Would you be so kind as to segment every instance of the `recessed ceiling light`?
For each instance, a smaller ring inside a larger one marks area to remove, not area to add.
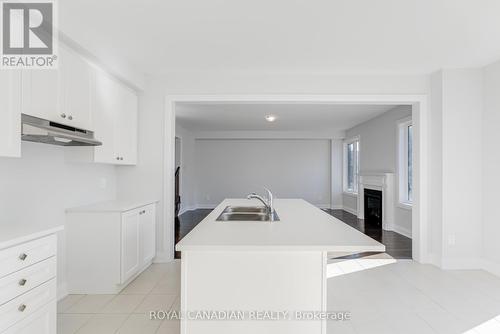
[[[276,116],[272,115],[266,115],[265,117],[266,121],[270,122],[274,122],[276,120]]]

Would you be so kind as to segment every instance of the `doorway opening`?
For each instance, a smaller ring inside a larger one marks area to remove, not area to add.
[[[426,253],[425,244],[426,237],[425,220],[426,206],[421,199],[427,188],[427,174],[425,168],[425,164],[427,157],[427,152],[425,144],[426,139],[422,134],[426,132],[425,120],[427,113],[425,96],[264,96],[247,96],[243,97],[233,96],[225,96],[221,97],[213,96],[183,96],[179,97],[167,97],[166,112],[167,131],[171,134],[176,134],[175,128],[176,116],[180,115],[179,111],[187,105],[212,105],[225,106],[237,104],[249,107],[259,104],[274,105],[300,105],[304,111],[304,104],[337,106],[341,105],[381,105],[385,104],[394,106],[403,105],[409,105],[413,113],[414,123],[413,131],[415,138],[413,158],[415,167],[412,173],[414,178],[413,185],[413,207],[409,214],[413,222],[411,226],[412,247],[412,256],[415,260],[425,262]],[[242,140],[255,139],[250,136],[262,135],[261,130],[247,131],[245,135],[236,138],[233,130],[231,134],[220,131],[215,135],[208,135],[206,131],[203,131],[205,138],[197,138],[202,140],[223,141],[235,139]],[[202,204],[199,209],[210,210],[209,205],[217,204],[217,197],[209,193],[198,195],[194,202],[194,206],[186,208],[191,209],[196,208],[199,202],[206,203],[204,208]],[[173,196],[174,184],[165,186],[165,197]],[[168,157],[174,150],[169,150],[168,146],[174,144],[173,137],[168,141],[168,134],[166,140],[171,144],[167,144],[166,164],[168,164]],[[332,193],[326,200],[330,205],[329,209],[336,209]],[[333,145],[331,141],[331,150],[342,150],[342,143]],[[291,131],[304,140],[304,131]],[[282,139],[274,132],[269,139]],[[322,134],[317,130],[315,139],[322,139]],[[340,178],[331,175],[330,184]],[[174,246],[174,237],[169,245]],[[169,212],[166,206],[166,214]],[[172,193],[168,194],[170,188]]]

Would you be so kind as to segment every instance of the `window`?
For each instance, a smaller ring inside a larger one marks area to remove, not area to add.
[[[398,125],[399,139],[398,145],[399,149],[398,183],[399,183],[399,203],[406,206],[411,206],[413,199],[413,128],[411,118],[400,121]]]
[[[358,190],[359,159],[359,138],[354,138],[349,140],[344,143],[344,192],[350,193],[357,194]]]

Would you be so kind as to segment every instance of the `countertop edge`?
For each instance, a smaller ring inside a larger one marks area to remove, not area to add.
[[[40,230],[33,232],[29,232],[26,234],[22,234],[16,237],[0,242],[0,249],[8,248],[31,240],[38,239],[51,234],[54,234],[63,230],[64,230],[64,225],[57,225],[57,226],[46,228],[42,228]],[[37,229],[32,229],[35,230]]]
[[[308,252],[306,251],[323,252],[355,252],[359,253],[366,252],[385,252],[386,248],[384,245],[380,246],[342,246],[320,245],[313,245],[309,246],[305,245],[201,245],[185,245],[178,247],[176,246],[175,250],[183,252],[186,251],[236,251],[234,252],[243,251],[301,251]]]
[[[121,205],[119,201],[108,201],[100,202],[92,204],[85,206],[69,208],[64,211],[67,213],[97,213],[123,212],[133,210],[141,207],[159,202],[159,200],[145,200],[143,201],[136,201],[131,204],[127,203],[121,203]],[[104,205],[109,202],[109,207],[99,207],[100,205]]]

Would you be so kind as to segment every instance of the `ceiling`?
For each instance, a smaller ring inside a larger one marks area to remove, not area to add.
[[[500,58],[500,1],[496,0],[236,0],[185,0],[60,0],[59,5],[60,30],[106,63],[125,62],[134,70],[154,75],[183,71],[258,71],[323,73],[428,73],[438,69],[482,66]]]
[[[219,104],[215,103],[207,104],[196,104],[184,103],[176,106],[176,120],[184,128],[191,131],[308,131],[314,132],[329,131],[343,131],[377,116],[395,107],[394,105],[367,105],[313,104],[261,104],[257,103],[247,104],[235,104],[229,103]],[[266,115],[273,115],[278,118],[273,122],[268,122],[264,119]]]

